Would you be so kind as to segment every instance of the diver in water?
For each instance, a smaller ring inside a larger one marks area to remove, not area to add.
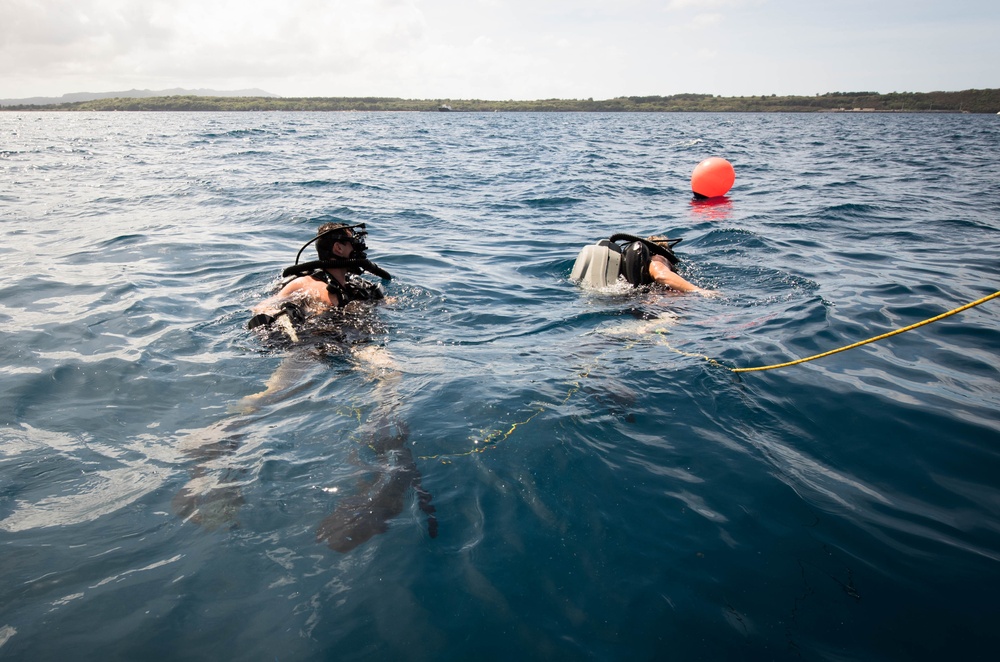
[[[349,225],[342,223],[326,223],[319,227],[316,237],[300,249],[295,265],[285,270],[283,276],[294,278],[285,284],[279,292],[252,308],[254,315],[248,323],[249,330],[260,327],[271,328],[276,325],[288,335],[293,342],[297,341],[295,327],[310,316],[321,313],[331,308],[343,308],[358,301],[374,301],[384,298],[385,292],[381,285],[361,278],[362,271],[368,271],[387,280],[392,277],[366,258],[365,224]],[[316,262],[298,263],[302,250],[315,241],[318,258]]]
[[[345,355],[377,379],[369,400],[377,405],[357,433],[373,454],[366,478],[359,483],[356,494],[339,499],[335,510],[320,523],[315,537],[337,552],[346,552],[388,529],[388,522],[403,511],[409,489],[415,490],[419,508],[426,514],[429,536],[437,536],[437,522],[430,494],[421,487],[421,474],[407,445],[408,428],[393,412],[399,398],[394,388],[402,376],[388,353],[379,344],[366,344],[376,326],[367,308],[386,297],[382,285],[360,278],[365,271],[390,281],[391,276],[366,258],[365,224],[326,223],[318,228],[317,235],[300,249],[293,266],[283,270],[287,280],[277,293],[254,306],[248,328],[273,347],[290,350],[267,382],[265,391],[244,397],[230,412],[237,415],[190,435],[182,443],[186,454],[199,461],[190,468],[191,479],[174,498],[174,510],[185,519],[207,526],[232,525],[243,502],[239,487],[244,471],[219,462],[236,453],[254,419],[249,416],[292,386],[315,364],[317,348],[321,357],[333,353]],[[319,260],[299,264],[304,249],[315,242]]]
[[[583,248],[577,258],[570,278],[594,288],[603,288],[624,281],[636,288],[656,284],[665,286],[672,290],[686,293],[691,292],[713,297],[715,292],[692,284],[677,273],[675,267],[679,261],[672,249],[681,239],[671,240],[661,234],[646,238],[620,233]],[[629,242],[622,245],[617,242]]]
[[[289,278],[277,292],[252,308],[253,315],[246,326],[273,349],[311,348],[322,357],[339,354],[348,354],[366,369],[376,371],[393,371],[395,367],[390,356],[380,345],[364,343],[377,323],[367,311],[371,304],[386,298],[383,285],[362,278],[360,273],[369,272],[389,281],[392,276],[367,259],[365,223],[353,225],[331,222],[320,226],[315,237],[301,247],[293,265],[282,272],[282,277]],[[268,381],[264,391],[245,397],[234,409],[246,413],[297,380],[315,356],[298,350],[287,357]],[[314,242],[319,260],[300,263],[303,251]]]

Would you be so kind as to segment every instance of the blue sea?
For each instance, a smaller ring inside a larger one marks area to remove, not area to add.
[[[767,372],[735,373],[730,368],[770,365],[833,350],[946,312],[1000,290],[1000,117],[964,114],[1,113],[0,124],[0,658],[7,660],[994,660],[1000,636],[1000,299],[908,332],[815,361]],[[369,257],[392,275],[386,302],[348,318],[329,342],[273,343],[246,330],[250,307],[271,294],[320,223],[367,223]],[[680,274],[718,296],[581,288],[568,278],[580,248],[617,232],[679,238]],[[711,155],[729,159],[738,179],[725,199],[692,200],[690,172]]]

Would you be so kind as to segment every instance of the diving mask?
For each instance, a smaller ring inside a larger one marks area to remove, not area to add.
[[[303,251],[311,244],[322,238],[326,238],[327,241],[338,242],[349,242],[352,246],[352,259],[366,259],[367,246],[365,242],[367,235],[365,222],[357,224],[337,227],[319,234],[304,244],[300,249],[296,257],[296,263],[297,265]],[[350,231],[350,236],[346,233]]]

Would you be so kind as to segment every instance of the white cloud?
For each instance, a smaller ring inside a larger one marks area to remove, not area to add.
[[[667,4],[667,9],[672,10],[681,10],[694,9],[698,11],[704,11],[705,9],[723,7],[735,7],[744,6],[751,3],[747,0],[670,0]],[[760,5],[762,0],[755,3]]]
[[[718,25],[724,21],[724,15],[717,13],[711,14],[698,14],[691,18],[688,26],[694,29],[707,29]]]
[[[22,77],[98,76],[101,71],[113,71],[125,79],[177,80],[178,84],[195,77],[222,83],[232,78],[249,80],[307,73],[319,74],[354,69],[369,62],[383,63],[394,54],[409,52],[420,43],[426,25],[414,0],[285,0],[279,3],[256,0],[152,0],[140,3],[121,0],[45,0],[6,0],[16,20],[0,23],[0,66],[6,74]]]
[[[256,87],[287,96],[398,96],[416,98],[578,98],[691,91],[719,94],[805,93],[830,91],[829,84],[852,89],[956,89],[1000,86],[993,63],[1000,60],[1000,4],[977,0],[946,8],[930,0],[843,0],[835,6],[788,0],[354,0],[5,0],[0,26],[0,98],[137,88],[202,87],[229,89]]]

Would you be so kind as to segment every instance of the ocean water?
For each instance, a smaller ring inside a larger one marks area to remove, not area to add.
[[[1000,289],[1000,119],[978,115],[758,114],[0,113],[0,658],[15,660],[763,660],[991,660],[1000,642],[1000,299],[887,340],[794,367],[739,375],[726,368],[768,365],[823,352],[935,316]],[[350,329],[324,345],[273,346],[245,329],[249,307],[269,294],[321,221],[367,222],[371,258],[393,275],[387,303],[342,321]],[[616,232],[680,236],[681,273],[719,296],[583,290],[567,279],[579,248]],[[722,201],[692,202],[689,174],[706,156],[725,156],[737,169],[736,186]]]

